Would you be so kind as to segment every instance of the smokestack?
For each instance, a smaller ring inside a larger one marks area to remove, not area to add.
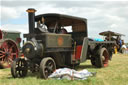
[[[28,12],[28,17],[29,29],[29,33],[32,34],[34,33],[35,23],[35,14],[36,10],[32,8],[30,8],[26,11]]]

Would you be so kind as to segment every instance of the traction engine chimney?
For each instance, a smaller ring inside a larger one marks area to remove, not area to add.
[[[32,34],[34,33],[35,23],[35,14],[36,10],[32,8],[31,8],[27,10],[28,14],[28,18],[29,28],[29,33]]]

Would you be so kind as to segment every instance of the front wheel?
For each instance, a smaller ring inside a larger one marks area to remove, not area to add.
[[[25,77],[27,75],[28,67],[26,60],[21,58],[18,58],[14,60],[11,66],[11,73],[14,78],[21,77]]]
[[[55,61],[50,57],[45,57],[47,58],[43,58],[40,64],[40,77],[46,79],[47,79],[49,75],[55,71],[56,67]]]

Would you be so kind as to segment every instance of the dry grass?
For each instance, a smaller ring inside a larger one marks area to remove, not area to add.
[[[124,54],[126,55],[120,54],[115,54],[113,57],[112,61],[109,62],[109,66],[105,68],[98,69],[94,67],[90,64],[90,61],[86,61],[86,62],[81,64],[80,66],[76,68],[77,70],[86,69],[87,69],[92,72],[97,72],[97,73],[96,77],[90,77],[89,79],[85,80],[77,80],[73,81],[65,80],[54,80],[52,79],[48,80],[38,79],[36,75],[31,74],[24,78],[15,78],[17,79],[12,78],[10,73],[10,69],[4,69],[0,70],[0,85],[52,85],[50,84],[55,85],[128,85],[128,55]]]
[[[0,80],[2,78],[10,75],[10,72],[8,71],[0,70]]]

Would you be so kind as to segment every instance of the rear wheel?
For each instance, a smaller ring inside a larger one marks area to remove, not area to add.
[[[105,67],[108,66],[109,54],[108,50],[106,48],[102,48],[98,50],[97,55],[99,56],[96,56],[96,61],[95,66],[101,68],[101,67]]]
[[[91,58],[91,64],[95,66],[96,64],[96,58],[97,57],[93,56]]]
[[[111,50],[109,53],[109,60],[111,60],[113,55],[113,52]]]
[[[11,66],[11,73],[14,78],[21,77],[25,77],[27,75],[28,67],[27,63],[25,59],[18,58],[14,60]]]
[[[52,58],[48,57],[43,59],[42,60],[40,64],[40,77],[46,79],[47,79],[49,75],[55,71],[56,67],[56,66],[55,62]]]
[[[1,40],[0,43],[1,44],[0,49],[0,63],[2,64],[3,68],[6,68],[11,66],[11,64],[15,58],[16,59],[18,57],[18,53],[19,51],[17,45],[13,40],[5,39],[6,40]]]

